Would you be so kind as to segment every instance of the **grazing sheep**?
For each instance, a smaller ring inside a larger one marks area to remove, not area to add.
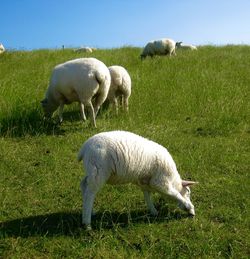
[[[121,66],[114,65],[116,66],[112,66],[108,67],[111,77],[111,83],[107,99],[108,99],[110,103],[114,104],[116,109],[116,113],[118,114],[118,102],[117,98],[121,97],[122,99],[122,106],[127,112],[128,110],[128,100],[131,94],[131,79],[126,69]]]
[[[89,47],[81,47],[75,50],[74,51],[78,53],[82,52],[87,53],[91,53],[94,51]]]
[[[76,101],[80,103],[80,109],[83,120],[87,120],[84,111],[84,104],[90,108],[90,112],[93,125],[96,127],[95,118],[100,107],[107,97],[111,81],[109,70],[104,63],[94,58],[80,58],[78,59],[72,60],[56,66],[52,73],[49,86],[46,93],[45,98],[41,103],[46,116],[47,117],[51,117],[54,111],[60,106],[59,111],[59,118],[61,123],[63,119],[62,115],[64,104],[69,104]],[[92,100],[93,96],[95,96],[95,103],[93,109]]]
[[[5,49],[2,43],[0,43],[0,53],[1,55],[4,51],[5,53]]]
[[[186,44],[182,44],[182,42],[178,42],[176,43],[176,47],[177,49],[190,50],[197,50],[197,47],[193,45]]]
[[[176,55],[175,51],[176,45],[175,41],[171,39],[162,38],[164,39],[155,40],[150,42],[146,44],[141,55],[141,59],[145,58],[148,56],[152,57],[155,55],[167,55],[171,56],[172,55]]]
[[[151,214],[157,215],[157,211],[151,199],[151,192],[158,192],[164,197],[170,196],[179,202],[179,207],[188,211],[190,215],[195,215],[194,206],[190,200],[190,191],[189,187],[196,182],[182,180],[177,170],[176,165],[166,148],[154,142],[132,133],[124,131],[112,131],[97,134],[88,139],[82,146],[78,155],[78,161],[83,160],[83,164],[86,175],[81,182],[81,188],[83,200],[83,204],[82,223],[91,229],[91,214],[95,197],[97,193],[105,183],[114,184],[121,184],[132,183],[138,186],[142,189],[147,206]]]

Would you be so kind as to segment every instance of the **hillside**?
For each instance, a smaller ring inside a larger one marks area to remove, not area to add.
[[[226,46],[222,47],[204,46],[193,52],[178,51],[176,57],[156,57],[141,61],[139,57],[141,49],[130,47],[96,51],[91,54],[77,54],[70,49],[60,50],[17,51],[7,52],[0,56],[0,177],[1,199],[0,220],[1,224],[0,245],[3,258],[57,258],[61,257],[80,258],[94,257],[99,258],[163,258],[198,258],[221,257],[246,258],[250,255],[249,175],[249,95],[250,79],[249,72],[250,46]],[[150,217],[147,213],[141,191],[134,186],[105,186],[96,198],[95,207],[97,214],[93,220],[93,234],[86,233],[80,226],[81,206],[80,181],[83,175],[82,165],[76,161],[77,152],[85,140],[96,133],[117,129],[128,130],[153,140],[166,147],[172,155],[183,178],[194,180],[200,182],[192,190],[192,201],[195,206],[197,216],[193,219],[187,218],[186,213],[178,209],[174,202],[162,200],[159,195],[155,195],[155,202],[160,213],[158,217]],[[89,121],[83,123],[80,119],[80,113],[77,104],[67,106],[64,112],[64,122],[59,126],[56,112],[51,122],[44,121],[40,103],[44,96],[53,66],[71,59],[92,56],[101,60],[108,66],[117,64],[125,67],[131,76],[132,88],[128,114],[120,112],[118,117],[105,105],[97,117],[97,129],[92,128]]]

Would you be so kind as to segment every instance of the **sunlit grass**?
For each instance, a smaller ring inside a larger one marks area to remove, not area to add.
[[[93,129],[88,121],[84,123],[80,120],[78,105],[67,106],[64,113],[64,122],[59,126],[56,112],[51,122],[44,120],[40,105],[48,85],[49,77],[54,66],[70,59],[89,56],[89,54],[77,54],[70,49],[60,50],[43,50],[27,52],[7,52],[0,56],[0,173],[1,204],[0,215],[1,226],[0,241],[0,256],[7,258],[92,258],[212,258],[246,258],[250,255],[249,240],[249,224],[250,220],[248,187],[249,183],[249,89],[250,81],[249,72],[250,46],[232,46],[218,47],[206,46],[192,52],[178,52],[176,57],[157,57],[140,60],[140,49],[129,47],[107,50],[98,50],[90,54],[108,65],[123,65],[129,72],[132,79],[132,92],[128,114],[121,112],[117,117],[111,110],[103,108],[97,118],[97,129]],[[166,146],[174,158],[181,175],[185,178],[200,181],[192,190],[192,198],[197,214],[195,219],[187,218],[185,212],[180,211],[172,201],[162,201],[159,195],[155,195],[156,206],[160,212],[158,217],[150,217],[147,213],[141,191],[133,186],[105,186],[96,198],[95,207],[97,213],[93,221],[93,233],[87,233],[80,227],[81,205],[81,197],[79,185],[83,173],[81,164],[76,161],[77,152],[86,139],[96,133],[116,129],[129,130]]]

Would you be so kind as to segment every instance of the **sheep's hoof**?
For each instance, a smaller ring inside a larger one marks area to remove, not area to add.
[[[189,212],[190,217],[194,217],[195,216],[195,212],[194,209],[190,209]]]
[[[92,231],[92,228],[90,224],[85,225],[87,224],[83,224],[85,230],[88,231]]]
[[[86,231],[92,231],[92,229],[91,225],[87,225],[86,227]]]
[[[151,210],[150,213],[150,215],[155,217],[158,216],[158,212],[155,208],[155,210]]]

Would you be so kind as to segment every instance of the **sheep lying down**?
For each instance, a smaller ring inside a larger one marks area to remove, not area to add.
[[[157,215],[157,211],[151,199],[151,192],[159,192],[164,197],[170,196],[179,202],[179,207],[185,210],[190,214],[194,216],[195,212],[194,206],[190,199],[190,191],[189,187],[196,182],[182,180],[177,170],[176,165],[166,148],[154,142],[133,133],[124,131],[111,131],[97,134],[88,139],[82,146],[78,155],[78,161],[83,160],[83,164],[85,176],[81,182],[81,187],[83,202],[82,223],[90,229],[91,227],[91,214],[95,197],[97,193],[105,183],[112,184],[121,184],[132,183],[138,186],[143,191],[145,200],[149,211],[152,215]]]

